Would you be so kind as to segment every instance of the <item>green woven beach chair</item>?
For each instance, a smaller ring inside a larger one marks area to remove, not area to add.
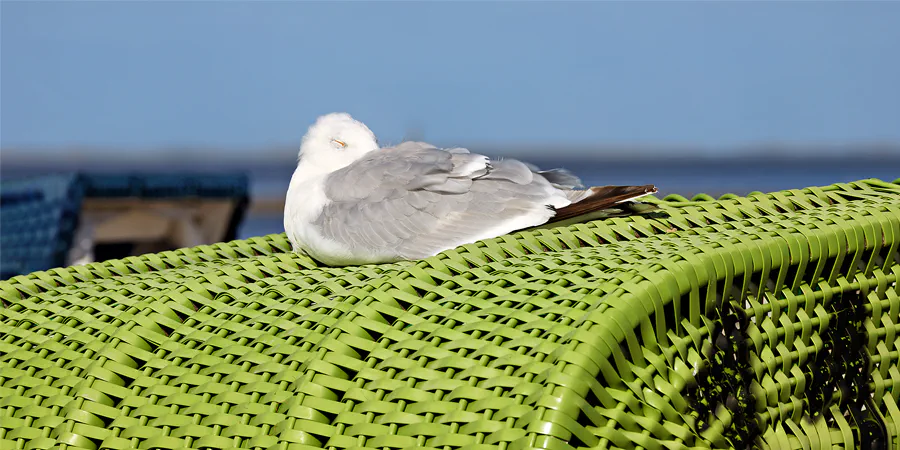
[[[307,257],[292,254],[283,234],[33,273],[0,282],[0,449],[74,448],[83,449],[298,449],[425,448],[449,450],[611,448],[679,449],[696,448],[900,448],[900,287],[900,182],[867,181],[737,197],[664,198],[656,215],[614,219],[514,234],[458,248],[427,260],[375,266],[321,269]]]

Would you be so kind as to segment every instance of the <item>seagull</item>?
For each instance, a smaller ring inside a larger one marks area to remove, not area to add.
[[[295,252],[304,252],[314,259],[329,266],[364,265],[423,259],[463,245],[521,230],[583,216],[592,212],[608,210],[657,191],[654,185],[584,187],[578,177],[563,169],[543,170],[514,159],[494,159],[459,148],[441,149],[424,142],[408,141],[392,147],[380,147],[374,133],[364,124],[346,113],[331,113],[319,117],[303,137],[297,164],[287,192],[284,213],[285,232]]]

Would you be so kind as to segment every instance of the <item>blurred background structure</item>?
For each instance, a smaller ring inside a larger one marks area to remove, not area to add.
[[[70,174],[24,177],[0,182],[0,275],[0,279],[52,268],[100,261],[233,240],[243,219],[248,200],[248,180],[244,174]]]
[[[235,236],[245,237],[282,232],[281,208],[302,136],[318,115],[345,110],[367,124],[385,145],[412,138],[443,146],[463,146],[493,156],[519,157],[544,167],[567,167],[590,184],[657,184],[662,195],[764,191],[833,183],[871,177],[893,180],[900,174],[900,2],[254,2],[35,2],[0,1],[0,177],[4,180],[57,173],[244,173],[249,177],[250,207]]]

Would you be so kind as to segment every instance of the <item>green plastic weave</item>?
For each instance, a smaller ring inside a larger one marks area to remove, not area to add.
[[[865,181],[721,199],[668,197],[659,201],[663,217],[629,217],[509,235],[456,249],[426,260],[376,266],[321,268],[304,256],[290,254],[284,234],[29,274],[0,283],[0,449],[361,448],[507,449],[632,448],[864,448],[900,445],[900,287],[900,182]]]

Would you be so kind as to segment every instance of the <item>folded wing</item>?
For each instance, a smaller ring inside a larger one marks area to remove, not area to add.
[[[524,164],[515,160],[492,161],[484,156],[467,152],[463,149],[441,150],[424,143],[406,142],[396,147],[381,149],[328,176],[324,192],[330,201],[314,223],[323,235],[363,252],[379,255],[381,259],[420,259],[460,245],[542,224],[554,215],[554,208],[563,208],[571,202],[562,191]]]

